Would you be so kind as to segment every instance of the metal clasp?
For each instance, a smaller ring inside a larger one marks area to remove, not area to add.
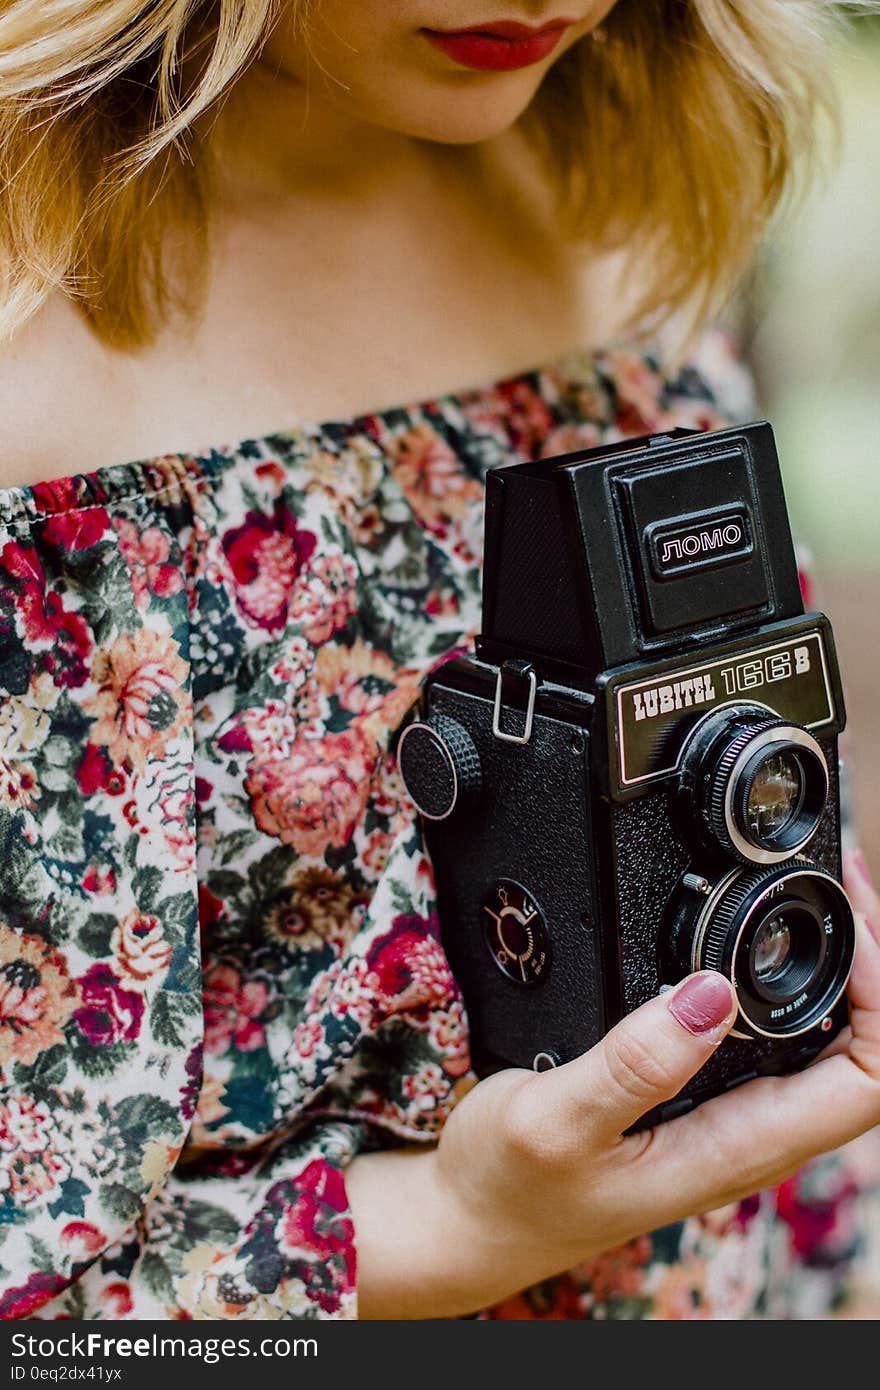
[[[529,681],[529,689],[524,728],[522,735],[511,734],[503,731],[500,726],[502,693],[502,684],[504,671],[503,667],[498,670],[495,689],[492,730],[494,737],[501,741],[524,746],[529,742],[532,734],[537,686],[537,679],[534,669],[530,668],[525,672]]]

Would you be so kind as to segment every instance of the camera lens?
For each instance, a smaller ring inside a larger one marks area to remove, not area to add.
[[[823,923],[817,912],[795,899],[781,906],[775,905],[754,932],[748,961],[749,984],[758,996],[777,1003],[785,1003],[798,997],[817,976],[824,959],[826,944]]]
[[[768,710],[749,706],[728,708],[707,717],[694,730],[684,750],[682,780],[688,811],[707,840],[744,862],[765,864],[780,863],[801,849],[816,831],[825,807],[829,783],[827,765],[821,746],[805,729],[770,716]]]
[[[799,762],[791,753],[778,752],[769,755],[761,762],[746,792],[745,821],[752,836],[760,841],[765,842],[777,836],[788,827],[803,805],[806,780]]]
[[[698,900],[692,891],[678,897],[672,923],[680,969],[716,969],[727,975],[734,985],[740,1012],[734,1031],[737,1036],[785,1038],[798,1035],[821,1023],[839,1001],[851,970],[855,938],[852,910],[840,884],[822,869],[801,859],[768,869],[734,869]]]
[[[784,916],[776,915],[762,925],[755,938],[753,949],[753,971],[757,983],[762,986],[778,981],[791,957],[792,940],[791,929]]]

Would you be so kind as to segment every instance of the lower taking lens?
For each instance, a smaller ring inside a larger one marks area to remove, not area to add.
[[[753,967],[756,979],[762,984],[770,983],[783,971],[791,953],[791,931],[784,918],[777,916],[764,923],[757,933],[753,947]]]

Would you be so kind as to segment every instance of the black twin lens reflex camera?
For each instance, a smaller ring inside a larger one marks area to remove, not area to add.
[[[837,741],[846,718],[831,628],[824,615],[804,611],[774,439],[767,422],[710,433],[684,430],[492,470],[487,479],[483,623],[475,654],[442,663],[425,682],[422,710],[400,735],[398,757],[404,783],[421,816],[436,877],[443,943],[469,1012],[475,1069],[482,1075],[509,1065],[547,1069],[585,1053],[621,1017],[696,969],[724,971],[734,985],[739,1010],[732,1032],[681,1095],[643,1119],[654,1124],[761,1073],[785,1073],[804,1066],[844,1027],[854,943],[853,913],[842,887]]]

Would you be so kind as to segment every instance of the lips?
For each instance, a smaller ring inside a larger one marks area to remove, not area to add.
[[[512,21],[493,22],[490,26],[475,26],[455,31],[422,30],[428,41],[458,63],[474,69],[498,71],[509,71],[537,63],[549,55],[558,44],[565,30],[576,21],[560,18],[537,28]]]

